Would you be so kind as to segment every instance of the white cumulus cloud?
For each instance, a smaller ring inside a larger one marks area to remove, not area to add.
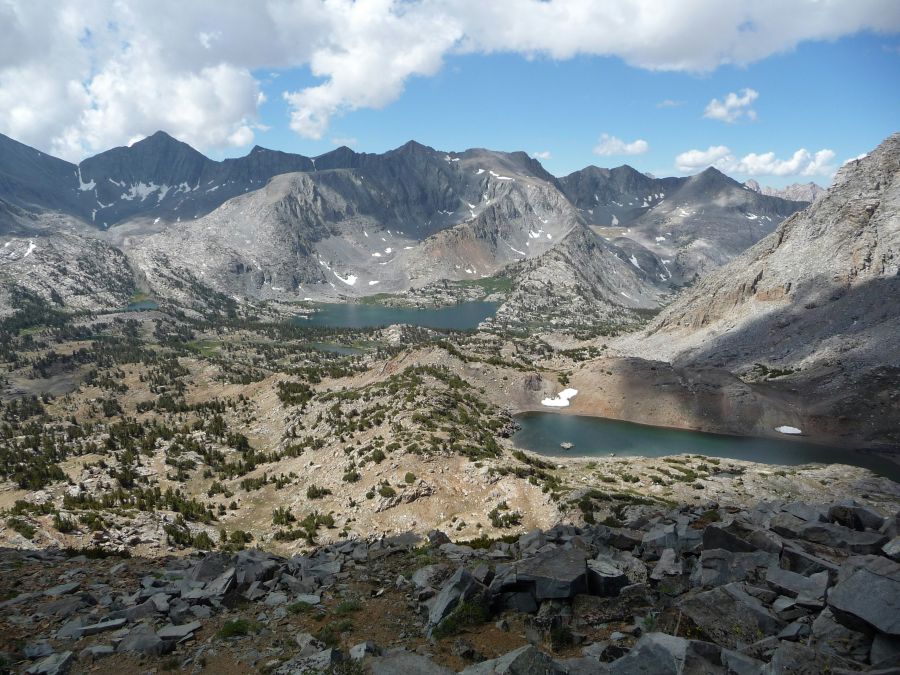
[[[745,65],[811,40],[829,40],[867,30],[889,35],[900,30],[900,4],[895,0],[856,0],[848,2],[693,0],[679,4],[662,0],[275,0],[224,3],[220,0],[83,0],[77,3],[54,0],[0,0],[0,131],[42,149],[74,158],[162,129],[203,149],[250,143],[259,122],[261,80],[288,104],[290,126],[303,137],[322,138],[335,118],[358,108],[382,108],[400,97],[411,78],[434,76],[453,55],[507,53],[563,60],[581,55],[617,57],[633,67],[665,71],[708,72],[723,64]],[[270,76],[305,68],[318,80],[300,88],[277,84],[290,79]],[[727,97],[709,110],[716,120],[736,115]],[[697,26],[703,26],[703,39],[697,39]]]
[[[706,150],[693,149],[679,154],[675,160],[676,169],[684,173],[691,173],[711,166],[727,173],[749,176],[832,176],[837,168],[833,162],[836,153],[829,149],[823,149],[813,153],[803,148],[797,150],[788,159],[779,159],[774,152],[758,153],[750,153],[737,158],[726,145],[711,146]]]
[[[732,92],[728,93],[721,102],[718,98],[711,99],[704,112],[704,117],[731,123],[738,121],[742,116],[753,121],[757,118],[756,112],[751,106],[759,95],[757,91],[746,87],[738,93]]]
[[[551,151],[540,151],[532,153],[533,157],[540,160],[545,160],[551,158]]]
[[[642,139],[638,139],[632,142],[626,142],[616,137],[603,133],[593,151],[596,155],[607,156],[636,155],[645,153],[649,150],[649,146],[648,142]]]

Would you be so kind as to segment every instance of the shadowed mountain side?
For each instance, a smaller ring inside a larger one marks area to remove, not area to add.
[[[838,435],[851,432],[866,440],[881,440],[900,447],[900,362],[896,357],[900,352],[900,276],[871,279],[856,286],[829,286],[826,279],[819,279],[822,290],[817,292],[808,287],[806,292],[797,294],[790,305],[775,308],[678,355],[673,363],[687,367],[705,366],[724,367],[745,376],[766,377],[766,372],[788,371],[772,381],[772,386],[782,391],[805,392],[805,409],[817,419],[814,423],[819,430]]]
[[[896,445],[900,414],[894,392],[896,355],[900,353],[900,158],[900,134],[894,134],[863,160],[853,161],[842,168],[827,196],[787,220],[773,233],[726,266],[703,279],[662,312],[646,330],[617,341],[618,353],[666,360],[681,366],[712,366],[724,368],[750,380],[779,378],[778,388],[791,388],[812,402],[822,428],[856,428],[857,436]]]
[[[824,415],[817,400],[811,400],[806,394],[773,382],[746,382],[721,368],[689,366],[685,367],[639,358],[611,358],[593,360],[572,371],[568,385],[579,392],[564,413],[602,417],[658,426],[688,429],[713,433],[786,438],[774,430],[777,426],[788,425],[803,429],[805,440],[851,448],[885,448],[883,429],[875,425],[859,430],[859,420],[842,417],[830,418]],[[547,411],[536,399],[524,409]]]

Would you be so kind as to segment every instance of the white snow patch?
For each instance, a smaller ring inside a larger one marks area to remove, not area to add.
[[[498,180],[514,180],[514,178],[500,175],[491,170],[489,172],[491,176]]]
[[[333,272],[334,274],[339,280],[348,285],[353,286],[357,283],[358,277],[351,273],[346,278],[342,277],[335,272]]]
[[[372,280],[368,281],[368,283],[369,286],[373,286],[378,284],[381,283],[377,280]]]
[[[662,236],[657,236],[656,238],[655,236],[655,241],[658,242],[666,241],[666,237]]]
[[[393,249],[390,247],[388,247],[384,249],[384,252],[387,254],[391,254]]]
[[[755,220],[759,217],[757,215],[750,213],[746,215],[746,218],[750,220]]]
[[[29,245],[26,251],[22,257],[23,259],[27,257],[36,250],[36,246],[32,240],[29,240]]]
[[[479,175],[485,172],[486,171],[482,168],[479,168],[475,173],[475,175]]]
[[[639,264],[635,256],[632,254],[630,258],[630,260],[631,264],[635,266],[638,269],[642,271],[642,269]]]
[[[790,435],[799,435],[803,433],[800,429],[792,426],[782,425],[774,429],[780,433]]]
[[[516,253],[517,253],[523,256],[527,257],[527,253],[524,252],[516,249],[513,247],[507,242],[503,240],[500,240],[504,243],[512,250]]]
[[[569,401],[578,394],[578,390],[570,388],[566,388],[559,393],[555,398],[544,398],[541,402],[542,405],[548,407],[567,407],[570,405]]]
[[[382,257],[382,254],[379,252],[375,252],[371,254],[373,258],[374,257]]]
[[[365,231],[363,232],[365,237],[368,238],[369,236],[367,232],[367,231],[363,230]]]
[[[79,191],[89,191],[93,190],[96,186],[95,180],[92,180],[88,183],[84,183],[82,179],[80,165],[77,170],[77,175],[79,182]]]
[[[612,217],[611,226],[614,227],[618,225],[619,223],[619,221],[616,215],[613,215]]]

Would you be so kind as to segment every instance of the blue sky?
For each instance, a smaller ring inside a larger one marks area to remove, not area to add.
[[[708,74],[652,71],[628,66],[616,57],[580,57],[559,61],[541,57],[528,59],[516,54],[453,56],[436,76],[412,78],[400,98],[380,109],[362,109],[339,116],[322,139],[305,139],[288,128],[289,107],[280,92],[315,85],[318,81],[305,69],[257,72],[268,100],[261,106],[261,121],[271,129],[257,132],[255,142],[266,147],[315,156],[344,143],[361,152],[383,152],[412,139],[442,150],[461,150],[472,147],[551,154],[540,162],[555,175],[564,175],[590,164],[613,167],[624,163],[658,175],[678,175],[674,157],[688,149],[726,145],[737,155],[774,151],[778,158],[787,158],[800,148],[834,150],[837,164],[868,151],[900,127],[900,40],[869,34],[831,41],[811,42],[744,67],[725,65]],[[702,116],[709,101],[746,88],[759,92],[751,107],[757,112],[757,120],[740,119],[732,124]],[[640,155],[599,156],[592,151],[603,132],[629,142],[645,138],[650,150]],[[829,176],[762,176],[756,180],[775,186],[808,179],[827,185]],[[218,157],[244,154],[242,149],[232,149]],[[666,99],[678,105],[659,106]]]
[[[900,0],[418,0],[91,0],[77,5],[49,0],[0,0],[0,132],[41,150],[72,161],[140,139],[161,129],[215,158],[245,154],[254,144],[316,156],[344,143],[360,151],[382,152],[413,139],[447,151],[477,146],[534,153],[558,176],[592,163],[609,166],[627,163],[656,174],[691,173],[712,165],[740,178],[752,176],[771,185],[814,179],[825,184],[841,162],[866,152],[900,126]]]

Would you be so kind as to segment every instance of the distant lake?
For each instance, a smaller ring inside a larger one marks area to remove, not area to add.
[[[124,311],[132,312],[133,311],[143,311],[158,310],[158,303],[154,300],[150,299],[146,299],[130,303],[126,306]]]
[[[416,308],[388,307],[374,304],[330,303],[316,305],[316,312],[308,316],[298,316],[295,321],[301,325],[335,328],[365,328],[380,327],[397,324],[406,324],[438,329],[470,330],[475,328],[484,320],[494,315],[498,307],[498,303],[473,301],[445,307],[421,309]]]
[[[515,417],[522,428],[511,437],[516,446],[543,455],[577,457],[609,456],[612,452],[618,457],[638,456],[647,457],[661,457],[680,454],[695,454],[775,465],[796,465],[812,463],[853,465],[865,468],[900,483],[900,465],[879,455],[850,449],[825,446],[797,440],[792,440],[731,436],[652,426],[595,417],[567,415],[548,412],[528,412]],[[567,451],[559,446],[565,441],[575,446]]]

